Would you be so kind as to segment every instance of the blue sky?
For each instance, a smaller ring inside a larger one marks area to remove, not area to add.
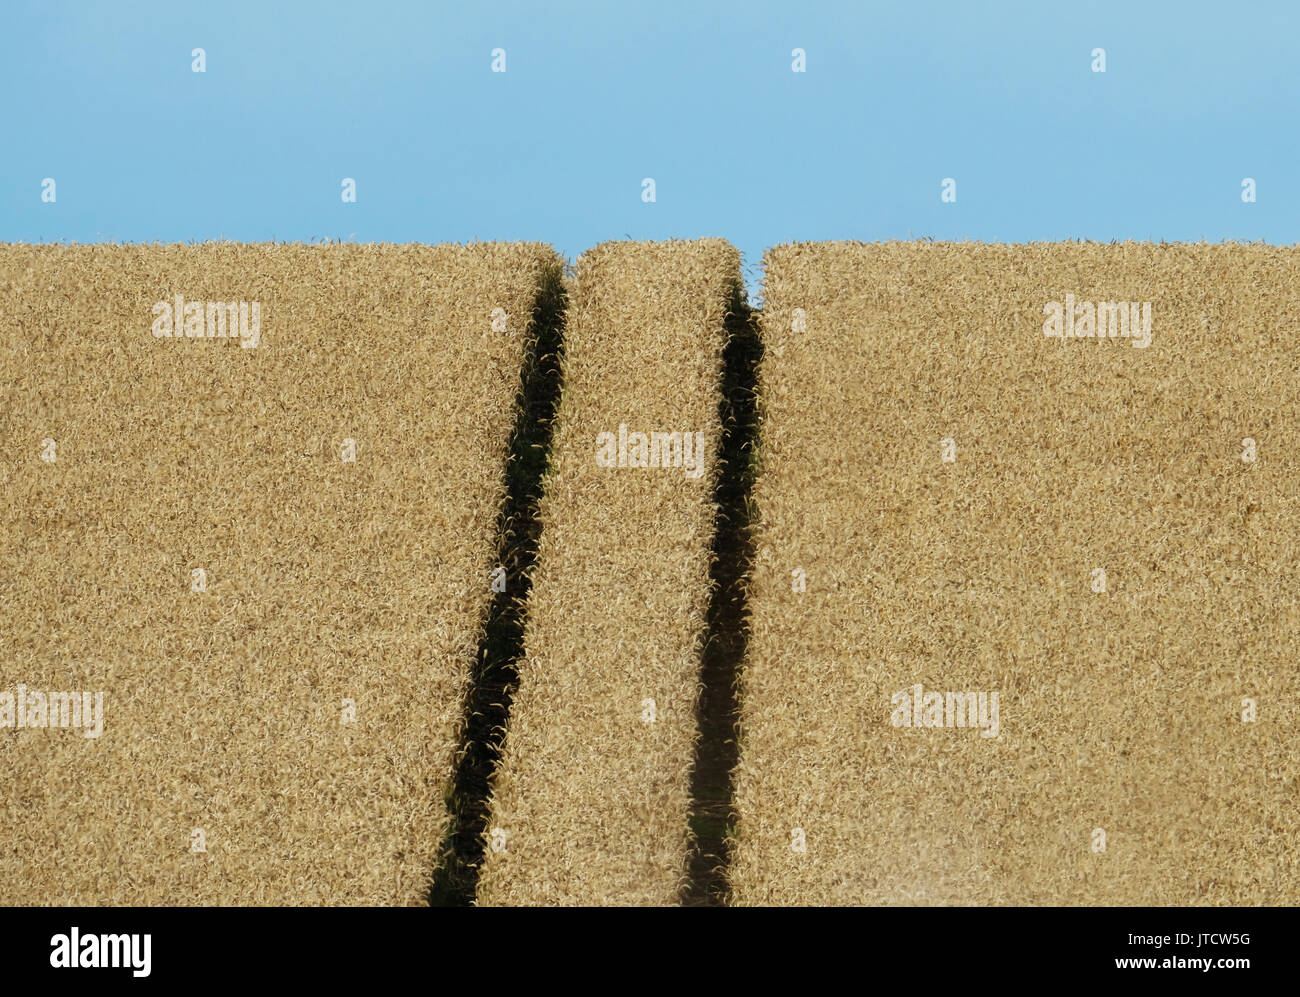
[[[1089,239],[1299,241],[1300,63],[1291,51],[1300,35],[1296,4],[1080,3],[659,2],[207,3],[146,1],[127,4],[7,2],[0,65],[6,99],[0,106],[0,241],[388,240],[393,242],[540,239],[572,258],[603,239],[721,236],[742,248],[752,272],[766,246],[790,240],[933,238],[1002,241]],[[343,177],[356,179],[357,202],[341,202]],[[956,203],[939,199],[945,176],[957,181]],[[491,72],[491,51],[506,49],[506,73]],[[1240,199],[1245,176],[1257,181],[1257,202]],[[806,50],[806,73],[790,71],[795,47]],[[191,50],[206,52],[206,73],[191,72]],[[45,177],[56,179],[55,203],[40,199]],[[1106,50],[1106,73],[1090,69],[1097,46]],[[656,202],[641,200],[645,177],[656,180]]]

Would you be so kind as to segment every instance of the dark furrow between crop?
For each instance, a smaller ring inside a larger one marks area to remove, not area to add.
[[[456,771],[446,801],[450,821],[429,895],[430,906],[471,906],[474,900],[486,843],[491,781],[507,729],[512,699],[518,682],[517,663],[522,658],[528,596],[541,528],[538,506],[551,446],[552,425],[560,393],[563,320],[567,299],[559,268],[546,275],[534,309],[535,342],[523,369],[507,463],[507,492],[497,519],[499,563],[505,570],[505,591],[492,594],[464,708],[464,724]]]
[[[731,831],[734,825],[733,774],[739,755],[737,683],[749,634],[745,587],[753,556],[750,507],[757,439],[756,380],[762,349],[758,331],[758,313],[749,307],[741,287],[737,285],[727,322],[723,390],[720,408],[723,430],[714,498],[717,509],[711,571],[712,589],[701,668],[701,691],[697,706],[698,741],[692,770],[690,825],[693,843],[688,860],[688,882],[681,901],[686,906],[719,906],[728,903],[727,869]]]

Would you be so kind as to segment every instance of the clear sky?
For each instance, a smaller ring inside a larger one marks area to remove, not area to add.
[[[789,240],[934,238],[1003,241],[1088,239],[1300,241],[1300,3],[1273,3],[973,3],[661,0],[653,2],[201,2],[142,0],[120,4],[5,0],[0,43],[0,241],[356,240],[433,242],[490,239],[546,241],[569,257],[610,238],[725,237],[743,250],[752,275],[764,247]],[[942,179],[956,180],[956,202],[941,202]],[[356,181],[356,203],[341,201],[344,177]],[[1256,203],[1241,200],[1245,177],[1256,180]],[[806,52],[806,73],[791,72],[796,47]],[[192,72],[194,48],[205,49],[206,72]],[[506,50],[505,73],[491,71],[495,48]],[[1105,49],[1106,72],[1092,71],[1095,48]],[[644,178],[654,178],[656,201],[642,201]],[[55,201],[41,200],[46,177],[55,179]]]

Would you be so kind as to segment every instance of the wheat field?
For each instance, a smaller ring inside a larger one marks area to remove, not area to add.
[[[767,253],[760,388],[762,464],[755,490],[757,552],[750,582],[751,636],[743,672],[735,840],[729,876],[736,904],[1241,905],[1295,903],[1300,892],[1296,844],[1300,625],[1293,558],[1300,529],[1295,493],[1300,364],[1286,327],[1300,302],[1295,252],[1266,246],[887,244],[782,245]],[[1101,330],[1098,302],[1131,302],[1129,327]]]
[[[493,784],[490,834],[477,899],[483,904],[673,904],[684,886],[688,843],[689,777],[693,756],[700,657],[710,585],[708,572],[715,513],[712,499],[718,443],[725,316],[739,280],[739,255],[720,240],[655,244],[603,244],[580,258],[565,331],[564,380],[541,511],[542,532],[536,576],[528,607],[525,653],[502,759]],[[694,469],[681,453],[675,466],[648,466],[657,453],[636,455],[635,433],[697,434]],[[601,434],[606,434],[613,466],[600,466]]]
[[[0,900],[12,904],[424,904],[447,817],[445,800],[496,555],[495,519],[505,490],[505,457],[537,296],[562,267],[552,250],[533,244],[426,247],[207,244],[199,246],[0,247],[0,611],[3,615],[3,689],[102,691],[104,702],[100,737],[63,729],[13,729],[0,735]],[[257,304],[233,336],[240,315],[184,307],[209,301]],[[163,309],[183,296],[174,324]]]
[[[1296,251],[1262,244],[789,243],[766,252],[760,311],[745,306],[740,254],[723,239],[600,243],[571,266],[543,243],[444,245],[0,245],[0,902],[16,905],[423,905],[453,862],[477,905],[678,905],[699,892],[701,829],[718,823],[720,901],[736,905],[1285,905],[1300,902],[1300,691],[1297,580],[1300,366],[1289,328],[1300,307]],[[526,381],[543,360],[556,360],[558,405],[528,402]],[[755,425],[733,425],[737,396],[758,406]],[[547,359],[539,330],[554,318],[561,348]],[[736,328],[754,321],[756,352],[737,351]]]

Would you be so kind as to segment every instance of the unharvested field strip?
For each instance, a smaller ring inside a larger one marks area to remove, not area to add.
[[[488,839],[477,895],[480,904],[672,904],[680,899],[687,866],[689,793],[714,523],[713,484],[718,443],[725,316],[739,279],[739,255],[721,240],[649,244],[606,243],[582,255],[566,324],[562,392],[541,509],[542,534],[529,604],[525,648],[501,763],[494,778]],[[635,433],[702,433],[704,464],[699,473],[678,467],[600,466],[596,460],[600,433],[618,434],[626,426],[631,461],[637,460]]]
[[[756,560],[749,592],[752,630],[741,692],[742,731],[730,884],[737,904],[1294,904],[1300,901],[1297,575],[1300,367],[1294,332],[1300,309],[1300,262],[1294,249],[1235,245],[800,244],[774,248],[767,256]],[[1047,337],[1044,306],[1071,294],[1079,331],[1097,302],[1151,302],[1152,338],[1144,349],[1131,337]],[[949,692],[999,693],[998,734],[949,725]],[[920,683],[921,711],[909,699]]]
[[[437,247],[207,244],[199,246],[0,246],[0,690],[90,690],[104,693],[102,737],[71,729],[0,729],[0,902],[15,904],[403,904],[424,902],[440,843],[466,685],[489,599],[506,454],[536,300],[563,264],[551,250],[532,244]],[[259,302],[261,340],[155,336],[153,306],[179,295],[192,302]]]

